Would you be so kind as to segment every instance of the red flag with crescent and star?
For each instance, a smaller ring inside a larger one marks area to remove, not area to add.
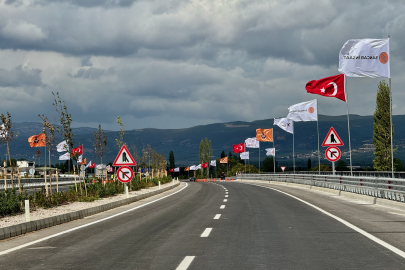
[[[346,102],[345,88],[344,84],[345,76],[344,74],[339,74],[341,75],[337,75],[328,77],[318,80],[313,80],[308,82],[305,87],[308,93],[316,94],[321,95],[327,97],[334,97]]]
[[[76,148],[74,148],[71,150],[71,154],[74,155],[82,155],[83,153],[83,145],[80,146]]]
[[[169,169],[169,172],[174,172],[174,168],[170,168],[172,169]]]
[[[204,163],[202,163],[201,166],[201,168],[208,168],[208,162]]]
[[[240,153],[245,152],[245,143],[241,143],[239,144],[233,144],[233,152],[236,153]]]

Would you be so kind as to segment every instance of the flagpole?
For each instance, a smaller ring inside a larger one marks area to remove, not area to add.
[[[259,175],[260,173],[260,141],[259,143]]]
[[[273,147],[274,151],[273,162],[273,174],[275,174],[275,152],[274,141],[274,137],[273,140]]]
[[[294,141],[294,132],[295,134],[294,129],[294,125],[295,127],[294,122],[293,120],[293,171],[295,175],[295,156]]]
[[[320,176],[320,152],[319,143],[320,145],[319,136],[319,122],[318,107],[318,101],[317,103],[317,128],[318,144],[318,173]]]
[[[392,178],[394,178],[394,161],[393,154],[394,156],[393,147],[393,130],[392,113],[392,97],[391,82],[391,78],[389,78],[389,82],[390,98],[390,125],[391,143],[391,153],[392,171]],[[388,39],[390,39],[390,35],[388,35]]]
[[[349,116],[348,96],[347,87],[346,74],[345,76],[344,74],[344,88],[346,97],[347,111],[347,117],[348,127],[349,145],[349,152],[350,164],[350,168],[351,176],[353,176],[352,159],[351,141],[350,125]]]

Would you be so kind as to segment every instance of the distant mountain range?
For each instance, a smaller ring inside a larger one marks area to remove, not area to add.
[[[280,165],[292,165],[293,138],[292,134],[285,132],[277,126],[273,126],[273,119],[266,119],[249,122],[239,121],[235,122],[210,124],[181,129],[138,129],[125,131],[124,141],[129,145],[135,145],[140,155],[144,145],[150,144],[152,148],[168,157],[170,151],[174,151],[176,165],[181,166],[199,164],[198,154],[200,141],[206,137],[212,142],[213,158],[219,158],[222,151],[229,153],[232,149],[232,144],[242,143],[246,138],[254,137],[256,128],[274,128],[275,144],[277,159]],[[371,165],[373,157],[373,116],[350,115],[351,139],[353,154],[353,165]],[[295,122],[295,150],[297,166],[306,166],[308,158],[312,158],[314,163],[317,156],[313,152],[317,151],[317,122]],[[44,148],[30,148],[26,138],[32,135],[39,134],[42,130],[42,123],[26,122],[22,123],[14,123],[14,131],[20,133],[10,145],[11,158],[35,160],[38,165],[38,158],[34,156],[37,149],[44,153]],[[342,159],[348,159],[348,145],[347,116],[331,116],[319,115],[319,137],[321,145],[330,128],[333,126],[345,145],[340,148],[343,153]],[[93,144],[95,128],[82,127],[73,129],[75,145],[83,144],[84,150],[84,156],[89,161],[99,162],[99,158],[95,157]],[[394,145],[399,148],[395,156],[405,161],[405,115],[393,116],[394,130]],[[106,131],[108,142],[104,159],[104,163],[112,162],[118,153],[115,139],[119,137],[119,131]],[[247,148],[250,153],[250,163],[257,164],[260,150]],[[273,143],[261,143],[261,160],[265,159],[265,148],[271,148]],[[54,150],[51,155],[53,164],[58,163],[59,153]],[[5,158],[6,148],[3,144],[0,148],[0,155],[1,159]],[[320,146],[321,155],[323,159],[325,148]],[[43,154],[40,163],[44,162]],[[61,141],[60,136],[57,141]]]

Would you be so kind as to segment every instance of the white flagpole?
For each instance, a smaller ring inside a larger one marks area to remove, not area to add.
[[[260,141],[259,143],[259,175],[260,173]]]
[[[346,77],[344,74],[344,88],[346,97],[347,111],[347,116],[348,128],[349,144],[349,148],[350,166],[351,176],[353,176],[352,159],[351,141],[350,129],[349,114],[348,97],[347,86]]]
[[[273,136],[273,147],[274,151],[273,162],[273,174],[275,174],[275,154],[274,139],[274,133]]]
[[[317,104],[317,128],[318,144],[318,172],[320,176],[320,152],[319,143],[320,145],[319,136],[319,122],[318,124],[319,120],[318,107],[318,101]]]
[[[392,171],[392,178],[394,178],[394,161],[393,154],[394,156],[393,147],[393,134],[392,129],[393,131],[392,114],[392,97],[391,82],[391,78],[389,78],[389,82],[390,100],[390,125],[391,143],[391,153]],[[388,35],[388,39],[390,39],[390,35]]]
[[[294,141],[294,132],[295,134],[294,129],[294,120],[293,123],[293,171],[295,175],[295,156]]]

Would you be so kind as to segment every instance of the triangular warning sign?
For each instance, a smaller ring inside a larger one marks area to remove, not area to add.
[[[323,147],[328,146],[342,146],[344,145],[343,141],[340,138],[337,133],[334,129],[335,128],[331,127],[322,145]]]
[[[125,145],[123,145],[113,164],[113,166],[135,166],[136,164],[136,163],[132,156]]]

